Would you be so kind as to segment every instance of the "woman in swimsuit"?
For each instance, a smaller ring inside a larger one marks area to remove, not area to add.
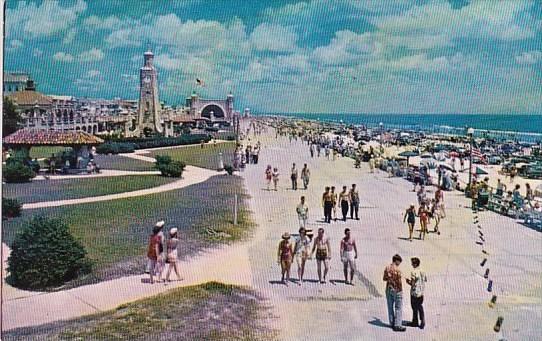
[[[329,261],[331,258],[331,252],[329,238],[324,235],[324,228],[319,228],[317,237],[315,238],[311,254],[311,258],[316,250],[317,269],[319,280],[321,284],[324,284],[326,281],[327,274],[329,270]],[[322,277],[321,267],[322,263],[324,263],[324,269],[323,280]]]
[[[290,234],[286,231],[282,236],[282,240],[279,244],[278,251],[278,262],[281,266],[281,271],[282,277],[281,282],[287,286],[290,279],[290,269],[294,252],[292,243],[290,241]]]
[[[409,231],[409,240],[412,241],[412,236],[414,228],[415,222],[415,218],[416,214],[415,210],[415,206],[413,203],[406,211],[404,215],[403,221],[404,223],[406,219],[407,220]]]
[[[309,247],[311,242],[306,233],[305,228],[299,228],[299,237],[296,241],[294,249],[294,257],[297,264],[298,270],[298,274],[299,280],[298,285],[302,286],[305,267],[306,261],[309,256]]]
[[[268,165],[266,170],[265,173],[266,180],[267,184],[267,189],[269,192],[271,184],[273,176],[272,168],[271,165]]]
[[[426,207],[424,202],[419,208],[418,213],[419,218],[420,216],[420,223],[421,227],[420,236],[419,240],[423,240],[425,239],[425,235],[427,232],[427,228],[429,216],[429,213]]]

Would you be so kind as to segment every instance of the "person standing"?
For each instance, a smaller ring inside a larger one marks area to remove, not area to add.
[[[338,196],[336,192],[335,191],[335,186],[332,186],[331,189],[332,207],[333,219],[336,223],[337,219],[337,212]]]
[[[410,295],[411,293],[411,305],[413,313],[413,317],[411,325],[413,327],[418,327],[423,330],[425,326],[425,319],[423,305],[425,283],[427,282],[426,273],[419,268],[420,264],[419,258],[415,257],[410,259],[413,269],[409,279],[406,279],[407,284],[411,285]]]
[[[159,257],[161,257],[161,252],[160,247],[161,243],[161,238],[160,233],[162,228],[156,224],[153,229],[152,234],[149,239],[147,254],[148,260],[149,260],[148,264],[148,268],[150,276],[150,283],[154,285],[154,277],[156,274],[158,266]],[[158,276],[158,282],[160,281],[161,273]]]
[[[301,178],[303,182],[304,188],[306,191],[307,189],[309,184],[310,176],[310,171],[308,168],[307,164],[304,164],[304,166],[301,172]]]
[[[333,205],[333,202],[329,187],[325,187],[325,192],[323,193],[322,200],[322,205],[324,209],[324,219],[326,223],[330,223],[331,221],[331,217]]]
[[[438,209],[441,215],[440,218],[445,218],[445,214],[444,197],[444,192],[441,187],[438,187],[437,191],[435,193],[435,198]]]
[[[383,278],[386,283],[386,295],[388,314],[390,325],[394,331],[402,332],[406,331],[406,328],[402,326],[402,303],[403,299],[402,286],[402,275],[399,267],[403,259],[397,254],[392,257],[392,263],[385,268]]]
[[[278,168],[275,167],[273,170],[272,175],[274,187],[274,190],[277,191],[278,181],[279,183],[279,178],[280,172],[279,174]]]
[[[407,221],[409,230],[409,239],[412,243],[412,236],[414,228],[415,222],[415,218],[416,214],[415,209],[415,205],[411,204],[409,208],[406,210],[404,215],[403,222]]]
[[[267,184],[267,189],[269,192],[273,176],[273,173],[271,165],[268,165],[265,172],[265,176]]]
[[[309,148],[311,157],[312,159],[314,156],[314,145],[312,144],[311,143]]]
[[[357,248],[355,240],[351,236],[350,229],[346,228],[344,231],[345,237],[341,240],[340,249],[341,260],[343,263],[344,269],[343,269],[345,281],[345,284],[353,285],[353,280],[356,269],[355,261],[358,256]],[[348,277],[348,270],[350,270],[350,277]]]
[[[290,235],[287,231],[282,235],[282,239],[278,247],[278,262],[281,266],[281,282],[287,286],[290,279],[290,270],[293,257],[293,253],[294,251],[292,243],[290,241]]]
[[[424,240],[427,232],[428,227],[427,227],[429,219],[429,212],[426,206],[424,201],[419,207],[418,212],[418,214],[420,221],[421,228],[419,240]]]
[[[306,228],[306,224],[308,217],[308,211],[309,211],[308,207],[305,202],[305,197],[301,195],[300,202],[296,208],[296,213],[297,211],[300,227],[301,228]]]
[[[347,190],[347,186],[343,186],[343,190],[339,194],[339,201],[341,206],[342,216],[342,220],[346,222],[348,211],[350,203],[350,196]]]
[[[309,247],[311,242],[309,238],[306,234],[306,229],[303,227],[299,229],[299,237],[296,241],[294,249],[294,257],[296,261],[298,269],[298,276],[299,280],[298,285],[302,285],[306,262],[308,258],[309,254]]]
[[[291,170],[291,174],[292,190],[297,190],[297,187],[298,171],[295,163],[293,163]]]
[[[324,229],[319,227],[317,237],[315,238],[311,254],[311,258],[316,250],[316,256],[318,277],[321,284],[325,284],[328,271],[329,271],[329,260],[331,260],[331,251],[329,238],[324,234]],[[323,278],[321,268],[323,262],[324,266]]]
[[[359,193],[357,189],[356,188],[356,184],[352,184],[349,195],[350,197],[350,215],[351,219],[354,219],[354,215],[355,213],[355,219],[359,221],[359,216],[358,216],[360,200],[359,197]]]
[[[167,250],[167,257],[168,269],[166,275],[165,281],[170,282],[170,276],[172,268],[174,269],[178,281],[184,280],[181,278],[178,263],[178,247],[179,243],[178,234],[178,229],[173,227],[170,231],[170,239],[166,242]]]
[[[496,195],[502,197],[505,191],[507,190],[506,185],[505,185],[502,183],[500,177],[497,181],[496,191]]]

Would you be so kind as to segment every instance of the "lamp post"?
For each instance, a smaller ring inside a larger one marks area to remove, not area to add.
[[[469,147],[470,145],[469,152],[469,179],[468,184],[469,188],[471,187],[472,179],[472,155],[473,143],[473,139],[474,129],[472,128],[468,128],[467,131],[467,135],[469,138]]]

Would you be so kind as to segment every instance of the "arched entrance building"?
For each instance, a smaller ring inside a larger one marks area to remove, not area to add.
[[[212,122],[231,122],[233,118],[233,95],[230,93],[225,100],[204,99],[200,98],[194,91],[190,97],[186,99],[186,106],[189,107],[189,115],[196,119],[201,118],[209,119]]]

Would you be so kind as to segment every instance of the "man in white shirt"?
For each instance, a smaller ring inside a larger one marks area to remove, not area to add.
[[[425,282],[427,282],[427,278],[424,271],[420,269],[420,260],[416,257],[411,258],[411,262],[413,269],[410,278],[407,278],[406,281],[411,287],[411,305],[413,312],[413,318],[411,326],[418,327],[423,330],[425,326],[425,319],[423,305]]]

